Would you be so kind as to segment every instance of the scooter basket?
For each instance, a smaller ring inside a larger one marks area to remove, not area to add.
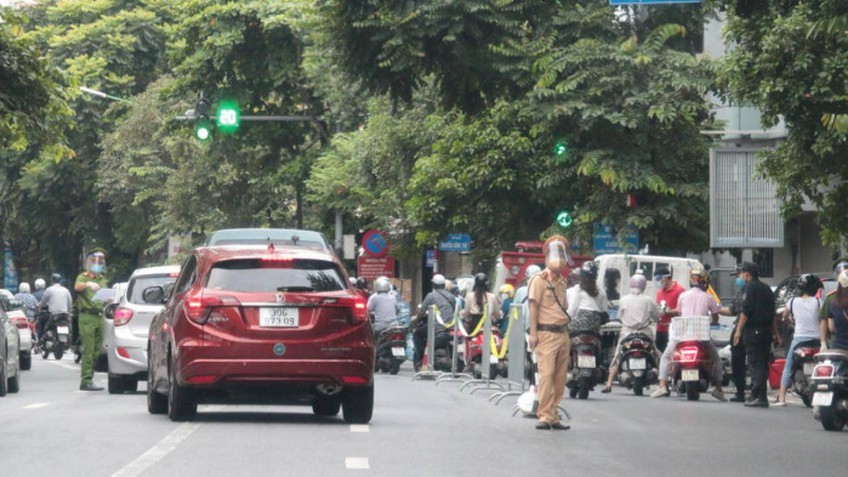
[[[677,341],[693,340],[702,341],[710,341],[710,317],[706,316],[691,316],[689,317],[676,317],[672,319],[670,330],[671,339]]]

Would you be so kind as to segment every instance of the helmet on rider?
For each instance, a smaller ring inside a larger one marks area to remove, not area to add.
[[[489,287],[487,275],[484,273],[479,273],[475,275],[473,288],[475,291],[479,289],[486,291],[488,291],[488,287]]]
[[[21,282],[18,288],[20,293],[30,293],[31,289],[30,290],[30,285],[26,282]]]
[[[514,287],[510,284],[505,284],[499,288],[499,293],[503,299],[505,297],[510,299],[514,298],[515,292],[515,291]]]
[[[702,290],[706,291],[709,285],[708,278],[706,271],[703,268],[695,266],[690,272],[690,286],[693,288],[697,287],[702,289]]]
[[[444,276],[440,274],[435,274],[432,278],[432,284],[434,289],[444,289],[446,285],[446,280]]]
[[[41,278],[37,278],[34,283],[35,289],[37,290],[41,290],[45,289],[46,285],[46,284],[45,280]]]
[[[58,273],[53,273],[51,276],[51,281],[54,285],[55,284],[61,283],[62,279],[62,275]]]
[[[533,264],[535,265],[529,265],[525,270],[525,278],[528,280],[538,274],[541,273],[542,269],[537,265]]]
[[[582,279],[584,277],[592,279],[596,279],[598,275],[598,268],[594,261],[586,261],[582,266],[580,270],[580,275]]]
[[[349,281],[352,286],[355,286],[357,281],[358,280],[354,277],[349,277]]]
[[[380,277],[374,282],[374,286],[375,292],[380,293],[388,293],[391,289],[391,284],[388,279],[384,277]]]
[[[363,277],[358,277],[356,280],[355,287],[358,289],[363,290],[367,289],[367,280]]]
[[[637,273],[632,276],[629,281],[629,287],[631,291],[631,294],[641,294],[646,288],[647,284],[647,280],[645,276],[641,273]]]
[[[836,262],[834,266],[834,274],[837,278],[845,269],[848,269],[848,258],[843,258]]]
[[[819,289],[823,287],[822,281],[816,276],[811,274],[804,274],[799,277],[798,285],[798,289],[803,293],[811,295],[815,295]]]

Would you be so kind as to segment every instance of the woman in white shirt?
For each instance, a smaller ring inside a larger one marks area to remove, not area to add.
[[[815,341],[826,342],[827,332],[826,322],[819,320],[821,301],[815,297],[817,290],[822,287],[821,281],[813,275],[806,274],[799,277],[798,288],[802,293],[802,297],[795,297],[789,300],[784,311],[784,322],[794,321],[795,327],[794,337],[790,346],[786,348],[786,358],[778,397],[772,405],[777,406],[785,406],[785,396],[790,382],[794,358],[794,350],[801,343],[807,341]]]
[[[608,310],[610,305],[606,295],[603,290],[598,289],[596,282],[598,273],[596,264],[590,261],[585,263],[580,270],[580,283],[568,289],[566,296],[568,304],[568,314],[571,319],[568,325],[570,334],[574,335],[582,332],[597,332],[599,327],[608,320]]]

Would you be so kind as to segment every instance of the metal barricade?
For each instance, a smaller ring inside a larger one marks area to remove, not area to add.
[[[458,372],[459,362],[460,337],[463,329],[460,314],[461,310],[458,303],[454,310],[453,322],[445,328],[453,328],[452,352],[451,365],[451,372],[442,374],[436,381],[437,386],[444,382],[460,382],[464,383],[474,379],[473,375]]]
[[[510,320],[507,331],[507,360],[508,364],[507,371],[507,390],[489,396],[489,401],[495,401],[496,406],[507,396],[519,396],[527,390],[525,383],[527,349],[525,336],[526,320],[523,304],[512,303],[508,319]]]
[[[435,327],[436,317],[438,313],[438,310],[434,304],[427,312],[428,319],[427,324],[427,343],[425,352],[428,359],[428,370],[421,371],[417,372],[413,375],[413,379],[435,379],[444,373],[435,370],[434,357],[435,359]]]
[[[497,389],[504,391],[503,386],[498,383],[494,382],[494,376],[491,376],[492,352],[491,346],[492,338],[492,310],[490,305],[487,305],[483,318],[483,340],[481,346],[481,379],[473,379],[464,383],[460,388],[460,392],[467,387],[473,386],[469,394],[472,394],[477,391],[483,389]],[[497,362],[497,356],[494,361]]]

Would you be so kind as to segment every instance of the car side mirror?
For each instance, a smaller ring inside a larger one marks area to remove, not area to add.
[[[110,303],[104,307],[103,313],[104,317],[108,320],[112,320],[114,317],[115,312],[119,304],[115,303]]]
[[[152,286],[147,288],[143,291],[142,296],[143,301],[147,304],[160,304],[164,303],[166,294],[164,288],[160,286]]]

